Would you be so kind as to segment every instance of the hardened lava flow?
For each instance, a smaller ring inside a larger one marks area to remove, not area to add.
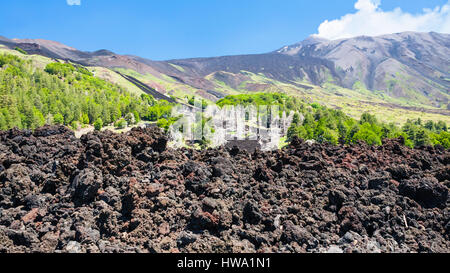
[[[0,252],[234,252],[261,252],[450,252],[450,219],[449,215],[450,153],[442,147],[410,149],[402,145],[402,139],[386,141],[382,146],[355,145],[351,146],[336,146],[325,144],[312,144],[296,139],[286,148],[270,152],[257,151],[252,153],[237,149],[219,148],[200,151],[184,149],[174,150],[167,147],[167,139],[159,129],[134,129],[128,133],[94,132],[77,139],[71,131],[63,127],[45,127],[32,131],[11,130],[0,133]]]

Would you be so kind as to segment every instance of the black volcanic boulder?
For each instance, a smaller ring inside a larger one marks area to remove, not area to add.
[[[268,182],[273,180],[273,176],[271,173],[270,169],[261,166],[256,169],[254,174],[253,177],[256,181],[263,181]]]
[[[390,181],[389,173],[386,172],[381,175],[375,176],[370,178],[368,184],[368,188],[371,189],[381,190],[381,189],[386,187],[389,186],[389,179]]]
[[[245,204],[243,211],[243,218],[244,222],[252,224],[258,224],[263,218],[263,217],[258,207],[253,203],[249,201]]]
[[[88,168],[90,169],[85,169],[80,172],[74,179],[71,185],[72,195],[74,203],[79,205],[82,204],[86,204],[91,202],[95,200],[95,197],[98,191],[102,187],[103,177],[101,171],[94,169]]]
[[[60,126],[50,126],[49,125],[39,128],[37,128],[33,133],[34,136],[37,137],[45,137],[62,135],[71,136],[75,136],[73,131],[66,127]]]
[[[25,197],[29,194],[35,193],[38,189],[34,182],[30,178],[30,169],[24,164],[13,164],[6,170],[0,174],[0,206],[4,208],[8,208],[12,206],[20,206],[25,204]]]
[[[394,179],[399,180],[408,178],[411,174],[411,170],[410,170],[409,166],[405,165],[393,165],[395,166],[391,166],[387,169],[391,174]]]
[[[448,188],[441,184],[434,178],[424,178],[422,179],[412,179],[404,181],[399,185],[399,193],[404,196],[411,198],[424,207],[429,208],[433,208],[437,207],[441,208],[445,208],[448,197]]]
[[[233,164],[228,158],[224,158],[224,157],[219,156],[211,159],[211,163],[209,163],[213,166],[212,169],[212,173],[213,177],[222,177],[226,175],[230,175],[233,171]]]
[[[196,193],[203,193],[205,190],[207,185],[210,181],[210,177],[212,176],[210,169],[203,164],[200,164],[193,161],[187,161],[183,166],[183,171],[182,173],[186,180],[186,187]]]
[[[334,208],[333,210],[339,211],[339,209],[340,209],[347,198],[347,196],[342,191],[338,190],[331,190],[328,195],[329,205],[329,206]]]
[[[308,249],[309,248],[312,248],[317,246],[319,242],[318,241],[307,229],[300,226],[294,225],[292,221],[289,220],[284,223],[284,227],[285,227],[281,238],[282,240],[283,241],[287,243],[292,242],[296,242],[300,245],[306,245]]]

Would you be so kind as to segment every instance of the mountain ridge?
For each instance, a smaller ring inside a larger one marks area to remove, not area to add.
[[[383,35],[374,37],[362,36],[349,39],[343,39],[290,48],[290,50],[282,53],[293,56],[298,55],[308,55],[335,61],[336,65],[344,70],[346,74],[343,78],[344,87],[349,88],[357,80],[362,80],[370,90],[383,90],[387,89],[382,73],[389,73],[392,68],[385,67],[387,61],[389,66],[396,66],[395,72],[406,70],[407,75],[415,75],[414,86],[425,94],[425,89],[431,89],[432,95],[442,99],[443,103],[448,103],[448,97],[442,96],[439,91],[446,91],[448,96],[449,85],[445,78],[449,77],[450,57],[450,34],[405,32],[403,33]],[[430,80],[437,85],[443,85],[444,89],[431,84],[427,84],[426,80]],[[363,64],[359,71],[353,71],[356,65]],[[362,72],[366,75],[358,79],[355,74]],[[367,54],[360,54],[363,50]],[[436,73],[440,74],[437,78]]]
[[[173,92],[160,84],[170,81],[183,86],[208,99],[214,101],[232,92],[244,92],[265,91],[274,87],[274,82],[296,85],[311,84],[318,87],[328,83],[345,88],[395,98],[401,101],[416,103],[442,109],[449,108],[450,72],[450,35],[437,33],[404,32],[373,37],[365,36],[335,40],[328,40],[315,36],[311,36],[301,42],[268,53],[199,58],[178,59],[163,61],[155,61],[132,55],[120,55],[105,49],[92,52],[84,52],[57,42],[39,39],[14,39],[0,38],[0,43],[10,48],[19,47],[32,54],[37,54],[52,58],[75,62],[88,66],[95,66],[132,71],[158,79],[148,81],[151,86],[164,90],[157,90],[168,93]],[[248,73],[261,76],[262,80],[254,81],[255,76],[250,77]]]

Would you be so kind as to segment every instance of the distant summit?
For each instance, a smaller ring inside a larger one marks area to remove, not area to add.
[[[448,104],[450,86],[449,82],[450,52],[450,34],[407,32],[374,37],[364,36],[330,41],[322,40],[304,41],[295,45],[284,47],[287,49],[278,52],[290,56],[308,56],[332,61],[337,68],[342,87],[352,88],[355,83],[362,83],[366,89],[377,91],[383,91],[391,96],[417,100],[438,106]]]
[[[320,43],[324,43],[329,41],[328,39],[322,38],[316,35],[312,35],[300,42],[290,46],[286,46],[276,51],[278,53],[288,54],[292,55],[297,54],[300,50],[302,48],[306,46],[312,45]]]

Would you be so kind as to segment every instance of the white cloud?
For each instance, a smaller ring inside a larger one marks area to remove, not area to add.
[[[385,34],[409,31],[429,32],[432,31],[443,33],[450,33],[450,0],[445,5],[437,7],[433,9],[424,9],[420,14],[413,14],[405,12],[399,8],[389,11],[384,11],[380,8],[381,0],[358,0],[355,4],[356,13],[347,14],[338,19],[330,21],[326,20],[319,27],[317,36],[329,39],[336,39],[353,37],[362,35],[375,36]]]
[[[81,5],[81,0],[66,0],[68,5],[72,6],[75,5],[79,5],[77,6]]]

